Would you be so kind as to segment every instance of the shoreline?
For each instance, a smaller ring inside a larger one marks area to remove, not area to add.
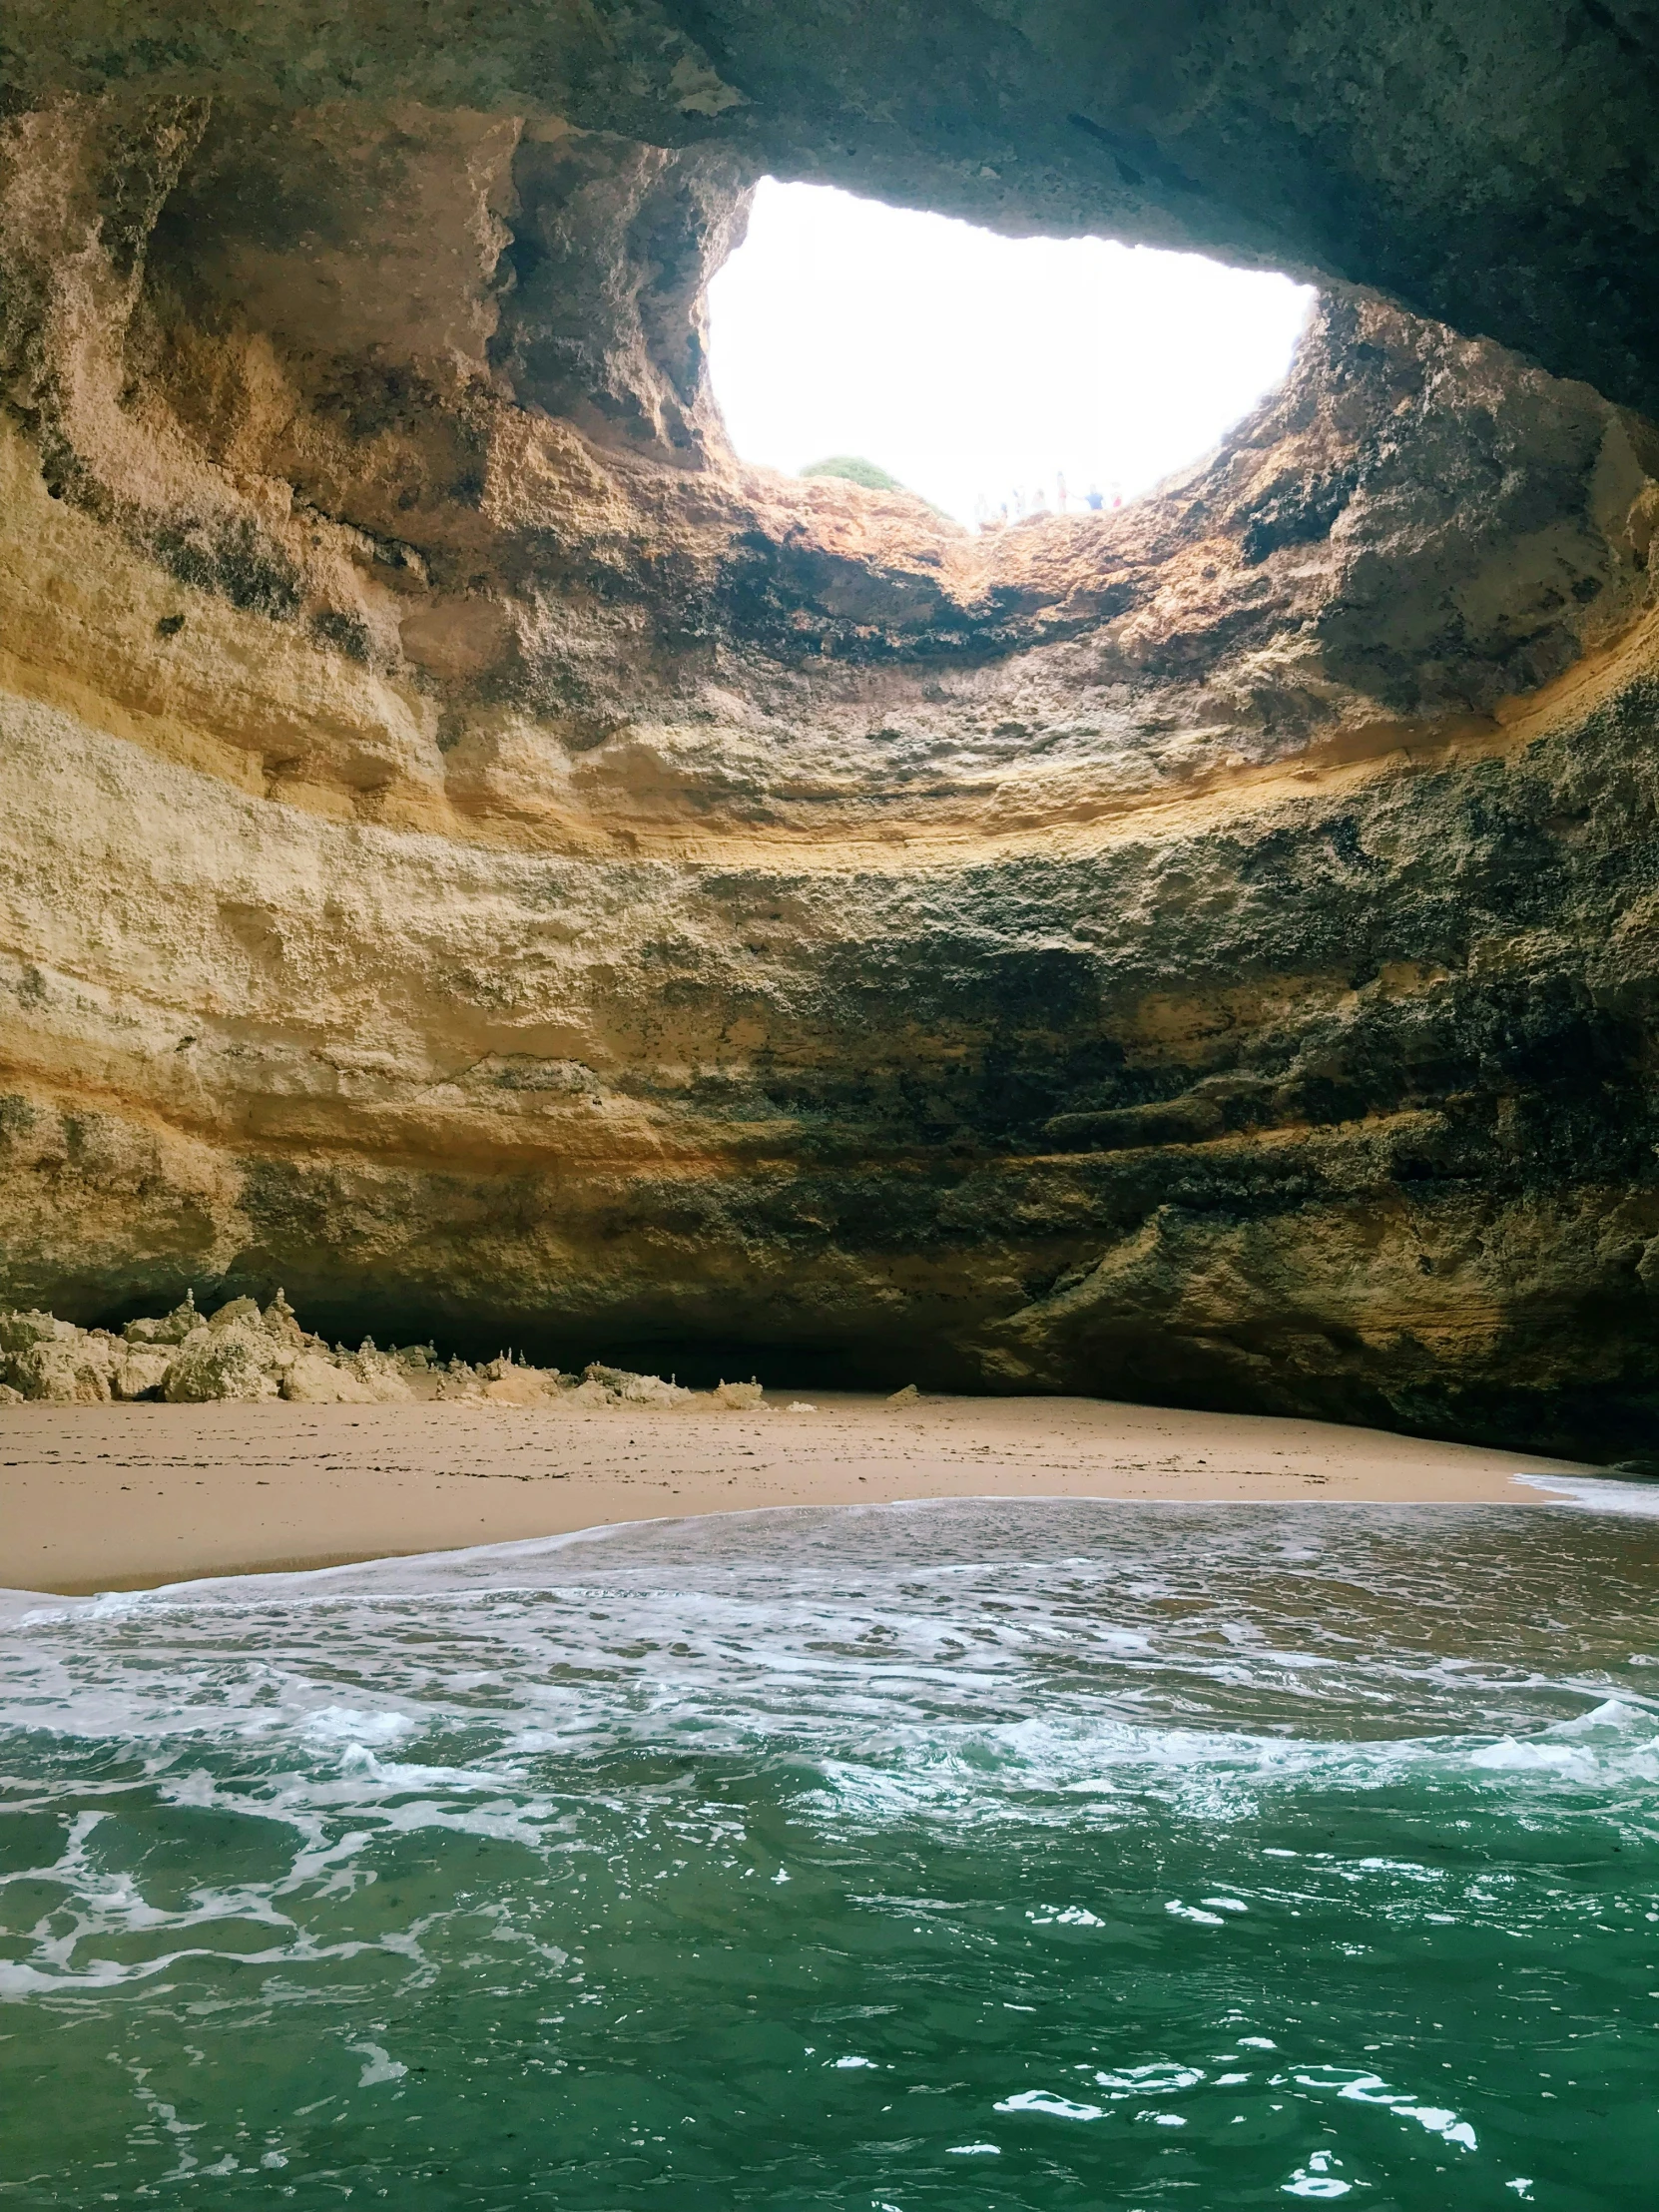
[[[310,1406],[282,1403],[12,1405],[0,1412],[0,1588],[65,1597],[150,1588],[204,1577],[298,1571],[557,1535],[614,1523],[776,1507],[905,1502],[947,1497],[1086,1497],[1124,1502],[1569,1503],[1520,1478],[1555,1474],[1572,1483],[1600,1470],[1553,1458],[1278,1416],[1186,1412],[1098,1398],[925,1396],[913,1402],[827,1391],[796,1412],[784,1396],[764,1410],[543,1409],[452,1404]]]

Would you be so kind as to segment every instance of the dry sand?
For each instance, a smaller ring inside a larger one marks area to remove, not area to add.
[[[142,1587],[211,1574],[312,1566],[540,1536],[624,1520],[772,1507],[971,1495],[1223,1501],[1545,1502],[1548,1494],[1515,1481],[1520,1472],[1593,1472],[1555,1460],[1302,1420],[1182,1412],[1095,1399],[929,1397],[903,1407],[869,1396],[819,1394],[811,1411],[738,1411],[534,1410],[449,1404],[315,1407],[281,1403],[27,1405],[0,1408],[0,1587],[72,1593]]]

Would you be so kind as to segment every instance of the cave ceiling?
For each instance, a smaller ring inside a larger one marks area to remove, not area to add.
[[[63,90],[272,100],[286,109],[407,100],[487,114],[550,116],[656,147],[724,146],[758,172],[826,181],[1016,232],[1098,231],[1379,290],[1418,313],[1510,346],[1618,401],[1658,413],[1659,317],[1649,274],[1659,219],[1652,126],[1659,92],[1659,9],[1635,0],[1426,0],[1410,7],[1187,0],[1152,9],[1124,4],[899,5],[618,4],[335,5],[112,4],[112,0],[12,0],[0,29],[0,81],[14,106]]]

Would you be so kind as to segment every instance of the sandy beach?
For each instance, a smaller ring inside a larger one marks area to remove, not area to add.
[[[928,1397],[904,1406],[871,1396],[819,1394],[809,1410],[718,1411],[549,1410],[451,1405],[309,1407],[283,1403],[21,1405],[0,1411],[0,1586],[66,1593],[146,1587],[204,1575],[283,1569],[537,1537],[622,1520],[751,1509],[986,1494],[1212,1501],[1545,1502],[1547,1494],[1515,1477],[1571,1469],[1564,1461],[1302,1420],[1186,1412],[1093,1399]]]

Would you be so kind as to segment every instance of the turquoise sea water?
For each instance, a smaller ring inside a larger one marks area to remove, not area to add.
[[[1659,2195],[1659,1521],[1549,1509],[1177,1507],[995,1502],[752,1515],[87,1603],[12,1601],[0,1635],[0,2205],[165,2204],[200,2212],[269,2205],[692,2212],[1163,2212],[1347,2198],[1375,2212],[1648,2209]]]

